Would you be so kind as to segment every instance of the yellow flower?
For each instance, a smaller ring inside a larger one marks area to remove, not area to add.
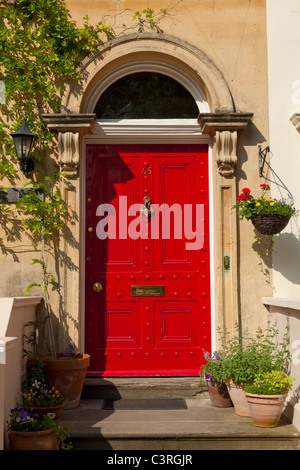
[[[274,204],[274,202],[270,202],[270,206],[273,206]]]
[[[258,201],[256,204],[256,207],[260,206],[260,203]]]

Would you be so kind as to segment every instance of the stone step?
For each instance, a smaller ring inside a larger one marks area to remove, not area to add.
[[[61,423],[68,427],[75,450],[85,450],[136,451],[160,451],[217,450],[299,450],[300,432],[283,416],[277,428],[265,429],[254,426],[251,418],[241,417],[236,414],[233,408],[216,408],[211,406],[209,399],[195,397],[185,398],[187,409],[163,410],[137,410],[133,409],[117,410],[102,410],[103,399],[82,399],[78,408],[62,411]]]
[[[82,399],[99,399],[108,398],[112,399],[129,398],[185,398],[198,396],[208,398],[206,383],[203,383],[202,378],[196,377],[132,377],[124,378],[86,378],[82,394]]]
[[[74,450],[82,450],[133,451],[137,452],[148,451],[172,451],[225,450],[299,450],[300,431],[283,416],[277,428],[265,429],[254,426],[252,419],[238,416],[232,408],[217,408],[212,406],[209,399],[206,384],[198,377],[142,377],[112,378],[86,378],[79,408],[63,411],[61,421],[69,428]],[[185,398],[186,409],[137,409],[135,405],[130,409],[103,409],[104,400],[153,399],[161,399],[176,398]]]

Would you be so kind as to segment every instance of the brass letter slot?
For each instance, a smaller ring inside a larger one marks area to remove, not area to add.
[[[164,296],[165,294],[165,286],[159,285],[157,286],[131,286],[131,296],[138,297],[144,297],[148,296],[151,297],[155,297]]]

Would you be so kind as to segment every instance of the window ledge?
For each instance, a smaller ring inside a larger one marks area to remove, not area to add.
[[[300,311],[300,298],[284,298],[268,297],[264,297],[262,300],[263,304],[265,305],[278,307],[291,309],[298,310]]]

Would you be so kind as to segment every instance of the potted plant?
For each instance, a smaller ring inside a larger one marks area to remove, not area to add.
[[[273,427],[277,426],[281,416],[288,391],[292,388],[293,377],[290,377],[286,374],[277,370],[259,374],[257,374],[252,385],[249,384],[245,386],[245,393],[246,397],[254,424],[259,427]]]
[[[208,389],[210,399],[212,406],[221,407],[232,407],[233,405],[228,392],[226,384],[224,380],[222,368],[222,360],[219,351],[214,351],[211,357],[208,352],[204,352],[205,361],[206,361],[202,368],[203,373],[205,378]]]
[[[78,352],[70,351],[67,350],[62,353],[58,353],[55,357],[48,357],[46,356],[43,358],[46,381],[47,386],[51,388],[57,388],[64,397],[65,398],[64,405],[64,409],[71,409],[79,406],[83,387],[85,381],[86,373],[90,363],[90,356],[86,354],[82,354]]]
[[[232,207],[238,209],[238,214],[240,219],[244,218],[251,221],[258,232],[264,235],[273,235],[282,231],[286,226],[292,216],[296,215],[296,211],[293,202],[282,199],[275,199],[270,197],[266,197],[266,193],[270,190],[270,186],[267,184],[260,184],[261,192],[258,198],[253,197],[249,188],[243,188],[241,193],[237,199],[237,203]]]
[[[9,444],[9,450],[56,450],[63,449],[68,450],[72,448],[67,428],[61,425],[59,421],[54,421],[54,415],[41,415],[35,414],[32,410],[22,407],[17,407],[9,411],[9,421],[7,425]]]
[[[64,404],[65,399],[58,389],[53,388],[47,389],[44,383],[38,382],[36,379],[32,384],[30,388],[20,392],[20,397],[21,395],[23,405],[25,408],[29,408],[34,412],[40,415],[46,415],[49,413],[53,413],[56,420],[60,417]]]
[[[21,395],[23,406],[31,409],[38,414],[42,415],[43,414],[54,413],[57,420],[60,416],[64,405],[65,399],[63,395],[59,391],[59,390],[53,387],[49,389],[46,385],[46,380],[44,370],[44,363],[42,358],[37,355],[31,355],[28,351],[24,349],[24,355],[29,357],[26,363],[26,372],[23,379]]]
[[[57,400],[57,405],[60,405],[63,398],[63,409],[71,409],[79,406],[82,391],[86,375],[87,369],[90,363],[90,356],[86,354],[82,354],[76,351],[75,345],[71,342],[69,347],[62,353],[52,353],[48,351],[41,345],[42,337],[40,333],[41,326],[39,323],[31,322],[25,326],[30,326],[31,330],[25,337],[25,342],[30,345],[30,349],[24,349],[24,355],[28,357],[26,372],[26,380],[23,387],[26,392],[25,399],[33,399],[32,388],[33,384],[39,384],[39,389],[33,396],[42,402],[47,396],[48,402]],[[31,390],[30,395],[28,390]]]
[[[269,372],[273,370],[287,371],[290,363],[290,354],[288,349],[289,337],[288,325],[282,339],[279,343],[278,335],[278,331],[275,326],[269,323],[264,331],[260,326],[256,331],[256,334],[252,337],[247,331],[242,334],[238,325],[235,325],[236,333],[230,337],[227,331],[221,333],[222,349],[220,352],[222,356],[222,373],[224,380],[226,380],[228,390],[236,412],[239,416],[246,416],[250,417],[250,411],[248,403],[246,399],[244,389],[245,385],[253,383],[257,374]]]

